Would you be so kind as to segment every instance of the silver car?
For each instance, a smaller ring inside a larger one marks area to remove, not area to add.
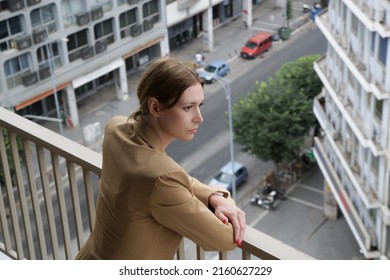
[[[230,67],[228,63],[222,60],[214,60],[207,64],[208,65],[204,68],[199,68],[196,70],[200,77],[204,79],[206,83],[214,83],[218,77],[223,77],[227,75],[230,71]]]
[[[242,164],[238,162],[234,161],[234,176],[232,174],[232,162],[230,161],[221,168],[214,176],[210,181],[208,185],[214,187],[219,187],[224,188],[231,192],[232,192],[232,180],[234,177],[235,181],[236,187],[240,186],[246,182],[249,176],[247,168]]]

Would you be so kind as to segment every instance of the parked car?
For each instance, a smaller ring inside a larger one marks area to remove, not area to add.
[[[208,185],[214,187],[221,187],[226,189],[231,192],[232,192],[232,180],[233,176],[232,169],[232,164],[233,164],[230,160],[230,162],[226,163],[214,176],[210,181]],[[234,161],[234,171],[235,176],[234,176],[236,188],[240,186],[246,182],[249,176],[247,168],[242,164],[238,162]]]
[[[267,51],[271,48],[273,35],[267,32],[261,32],[254,35],[248,39],[244,46],[241,50],[240,54],[242,58],[249,59],[253,59],[259,55]]]
[[[211,83],[215,82],[218,77],[223,77],[227,75],[230,71],[230,67],[228,63],[222,60],[214,60],[210,62],[209,62],[205,68],[199,68],[196,70],[200,76],[200,77],[204,79],[206,83]]]

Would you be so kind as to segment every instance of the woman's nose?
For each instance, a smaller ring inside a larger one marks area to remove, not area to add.
[[[197,111],[196,117],[195,115],[194,121],[197,123],[201,123],[203,122],[203,118],[201,113],[199,109]]]

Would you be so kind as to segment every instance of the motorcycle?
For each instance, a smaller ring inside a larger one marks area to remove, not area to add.
[[[310,5],[304,4],[303,5],[302,10],[303,8],[303,13],[307,13],[312,9],[308,6]]]
[[[274,200],[272,196],[268,197],[261,196],[258,192],[256,192],[254,197],[252,197],[250,201],[251,205],[254,205],[259,206],[267,210],[273,210],[274,208]]]
[[[264,188],[262,192],[263,195],[267,197],[271,197],[275,200],[277,199],[282,200],[286,200],[287,198],[286,194],[284,189],[274,187],[270,184],[267,184]]]

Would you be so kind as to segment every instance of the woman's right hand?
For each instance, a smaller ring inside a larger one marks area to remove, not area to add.
[[[246,226],[246,217],[245,212],[236,206],[233,200],[224,198],[224,197],[218,194],[212,194],[209,199],[210,204],[215,209],[214,213],[223,223],[227,223],[229,220],[232,225],[234,230],[234,237],[235,243],[239,246],[241,246],[244,237]]]

